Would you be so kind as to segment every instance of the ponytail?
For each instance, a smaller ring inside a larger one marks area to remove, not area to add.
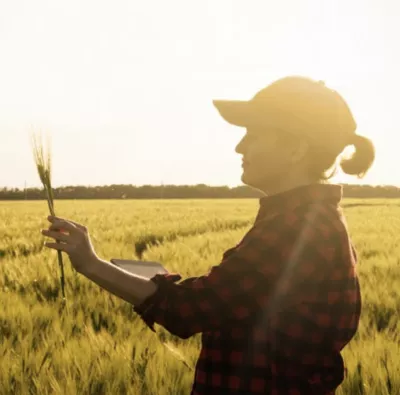
[[[344,173],[351,175],[355,175],[359,178],[363,178],[372,165],[374,161],[375,157],[375,149],[374,145],[372,141],[366,137],[358,135],[354,135],[351,145],[354,145],[355,151],[351,157],[346,159],[341,159],[340,166]]]

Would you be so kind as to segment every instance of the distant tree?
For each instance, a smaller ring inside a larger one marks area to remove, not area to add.
[[[145,185],[139,186],[119,184],[95,186],[64,186],[54,189],[54,194],[56,199],[160,199],[161,197],[165,199],[185,199],[252,198],[259,198],[263,195],[261,192],[244,185],[231,188],[227,186],[207,186],[206,184],[188,185]],[[400,188],[393,186],[381,186],[359,185],[342,184],[344,197],[349,198],[400,198]],[[32,188],[23,189],[2,187],[0,190],[0,200],[25,200],[23,199],[34,200],[45,199],[42,189]]]

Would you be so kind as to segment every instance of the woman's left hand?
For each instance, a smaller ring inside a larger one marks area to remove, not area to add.
[[[77,223],[73,221],[49,215],[48,220],[51,224],[47,230],[42,230],[42,234],[53,239],[57,242],[46,242],[44,245],[49,248],[61,251],[67,253],[73,266],[78,272],[82,273],[95,263],[99,259],[95,251],[91,242],[88,230],[85,226]]]

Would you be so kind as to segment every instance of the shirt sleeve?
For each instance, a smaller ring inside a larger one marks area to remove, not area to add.
[[[320,231],[306,221],[294,220],[282,216],[276,218],[266,226],[253,227],[237,246],[226,251],[220,264],[212,267],[207,275],[196,277],[192,277],[178,283],[181,278],[179,274],[157,275],[151,279],[158,287],[155,293],[134,309],[154,332],[154,323],[158,323],[173,334],[186,339],[196,333],[219,329],[232,320],[245,320],[258,313],[260,309],[281,308],[291,303],[299,303],[306,293],[319,286],[325,271],[320,269],[324,261],[330,261],[333,253],[327,244],[326,235],[323,239]]]

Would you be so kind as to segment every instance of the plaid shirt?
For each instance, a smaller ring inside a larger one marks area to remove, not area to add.
[[[155,293],[134,309],[153,331],[155,322],[181,338],[187,338],[197,333],[202,333],[202,347],[196,366],[192,395],[256,394],[289,395],[333,394],[344,378],[344,365],[340,352],[355,334],[359,323],[361,304],[360,290],[355,267],[357,258],[348,234],[346,221],[339,205],[342,197],[342,186],[329,184],[311,184],[260,199],[260,207],[255,223],[237,246],[226,251],[220,264],[212,267],[208,274],[178,282],[182,278],[176,274],[156,275],[152,280],[159,286]]]

